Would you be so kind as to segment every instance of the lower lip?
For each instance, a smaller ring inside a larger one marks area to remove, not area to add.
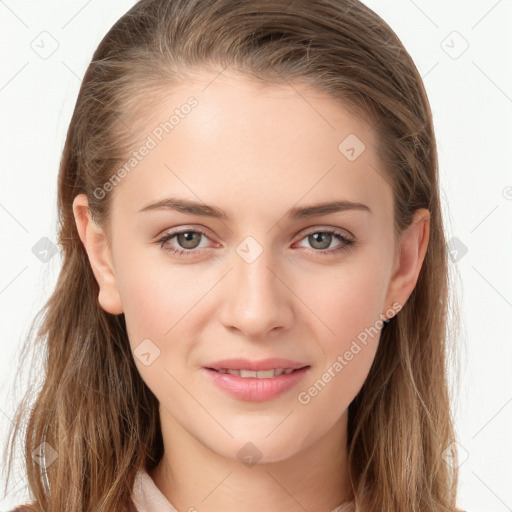
[[[288,374],[283,374],[276,377],[259,379],[257,378],[246,378],[225,373],[220,373],[207,368],[203,368],[212,380],[214,384],[234,397],[241,400],[252,401],[261,401],[270,400],[274,398],[295,386],[303,379],[310,367],[305,367]]]

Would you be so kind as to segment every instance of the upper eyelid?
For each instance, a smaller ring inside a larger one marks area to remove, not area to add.
[[[308,229],[304,232],[303,236],[306,236],[312,233],[323,232],[325,231],[330,232],[338,232],[342,234],[346,233],[347,234],[347,238],[354,238],[354,236],[351,232],[344,228],[330,227],[322,227],[318,228],[314,228]]]

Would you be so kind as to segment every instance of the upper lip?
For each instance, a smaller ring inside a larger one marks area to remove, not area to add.
[[[204,366],[205,368],[216,369],[214,370],[223,369],[240,370],[242,369],[255,371],[277,369],[297,369],[310,365],[288,359],[280,358],[270,358],[259,360],[252,360],[240,358],[234,358],[230,359],[225,359],[213,362]]]

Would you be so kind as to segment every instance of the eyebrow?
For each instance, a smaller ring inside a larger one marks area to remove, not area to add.
[[[150,203],[143,207],[139,212],[147,212],[157,210],[174,210],[186,214],[203,216],[230,221],[229,215],[223,210],[217,207],[185,199],[170,197]],[[298,220],[327,214],[352,210],[366,211],[372,213],[370,208],[366,204],[343,200],[325,202],[308,206],[291,208],[284,216],[289,220]]]

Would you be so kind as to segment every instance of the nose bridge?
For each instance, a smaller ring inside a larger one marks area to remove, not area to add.
[[[286,296],[286,287],[277,276],[279,275],[279,264],[273,257],[271,249],[263,247],[254,237],[248,236],[237,246],[233,255],[233,270],[230,274],[230,285],[224,306],[222,321],[226,327],[235,327],[249,336],[256,337],[264,336],[273,329],[286,326],[292,317],[291,306]]]

